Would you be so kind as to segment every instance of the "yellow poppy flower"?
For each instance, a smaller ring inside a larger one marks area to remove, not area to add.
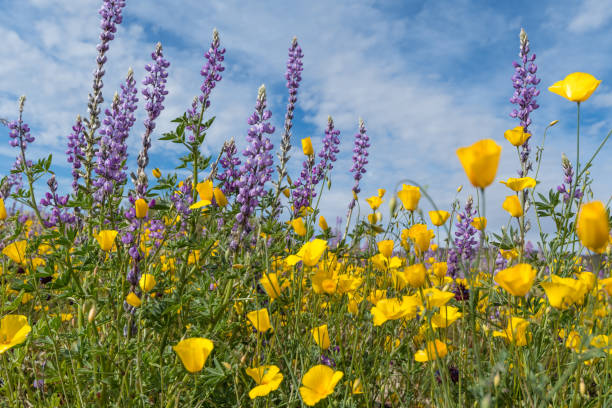
[[[496,175],[502,148],[496,142],[491,139],[485,139],[479,141],[468,147],[464,147],[457,149],[457,154],[467,176],[473,186],[483,188],[489,186],[494,180]]]
[[[205,338],[189,338],[181,341],[172,348],[177,353],[184,366],[189,372],[194,373],[202,370],[207,359],[214,347],[213,342]]]
[[[161,176],[162,175],[160,170],[158,169],[160,168],[154,168],[152,171],[153,176],[156,178],[160,178]]]
[[[370,214],[369,213],[367,217],[370,224],[376,224],[382,220],[382,215],[380,212],[376,211],[375,213]]]
[[[379,326],[389,320],[394,320],[404,318],[410,319],[415,317],[417,309],[418,303],[413,297],[405,296],[401,300],[394,298],[386,298],[378,300],[375,306],[371,308],[370,312],[373,317],[373,322],[374,326]]]
[[[141,219],[147,216],[148,210],[149,208],[147,202],[142,198],[140,198],[135,201],[134,207],[135,205],[135,209],[136,217],[140,219]]]
[[[433,315],[431,320],[433,328],[445,328],[449,326],[453,323],[458,319],[462,317],[462,313],[460,312],[458,308],[451,306],[444,306],[446,307],[441,307],[439,312]]]
[[[500,181],[500,183],[505,185],[512,190],[516,192],[524,190],[528,188],[532,188],[536,186],[536,180],[530,177],[524,177],[520,178],[510,178],[506,181]]]
[[[281,286],[278,280],[278,277],[276,273],[271,273],[263,275],[259,282],[262,286],[270,298],[273,300],[279,297],[283,290],[289,286],[291,282],[285,281]]]
[[[257,397],[262,397],[267,395],[278,388],[283,379],[283,375],[280,373],[280,369],[274,365],[259,366],[261,367],[248,368],[244,371],[257,383],[257,386],[250,390],[249,395],[250,399],[255,399]]]
[[[291,255],[287,257],[286,261],[289,266],[292,266],[301,261],[302,261],[304,265],[311,267],[316,265],[327,248],[327,241],[320,239],[316,239],[303,245],[297,254],[298,255]]]
[[[23,343],[30,332],[32,327],[28,325],[26,316],[21,315],[7,314],[0,321],[0,354],[16,345]]]
[[[308,406],[313,406],[323,399],[332,394],[336,385],[342,378],[344,374],[340,371],[335,371],[331,368],[325,365],[316,365],[308,370],[304,375],[302,379],[303,386],[299,388],[299,391],[303,401]]]
[[[304,155],[309,156],[315,155],[314,154],[314,152],[312,142],[310,137],[305,138],[301,139],[302,147]]]
[[[551,92],[555,93],[573,102],[583,102],[587,100],[597,88],[601,82],[601,80],[597,80],[593,75],[586,73],[576,72],[566,76],[564,80],[556,82],[548,88]]]
[[[414,356],[415,361],[420,362],[425,362],[445,357],[448,353],[448,348],[446,344],[437,339],[427,342],[425,349],[418,350]]]
[[[305,236],[307,232],[305,225],[302,218],[301,217],[296,219],[291,220],[291,224],[294,231],[298,236]]]
[[[258,332],[265,332],[270,329],[271,329],[271,325],[269,317],[268,310],[264,308],[259,310],[250,312],[246,315],[249,320]]]
[[[610,226],[607,211],[601,201],[593,201],[582,205],[577,218],[576,227],[576,231],[582,245],[594,252],[599,253],[603,253],[608,245],[610,238]]]
[[[502,332],[498,331],[494,331],[493,334],[494,337],[500,337],[504,338],[508,341],[516,344],[516,346],[526,346],[528,341],[526,331],[529,324],[527,320],[517,317],[511,317],[506,329]]]
[[[506,197],[501,207],[508,212],[512,217],[520,217],[524,214],[523,209],[519,200],[516,195],[511,195]]]
[[[310,331],[315,341],[323,350],[327,350],[330,346],[330,340],[328,331],[328,327],[326,324],[315,328]]]
[[[494,279],[499,285],[509,293],[515,296],[523,297],[528,293],[532,286],[537,272],[530,264],[522,263],[498,272]]]
[[[7,213],[3,198],[0,197],[0,220],[5,220],[7,217]]]
[[[448,268],[447,262],[436,262],[431,265],[431,269],[433,273],[437,278],[442,279],[445,277],[447,272]]]
[[[135,293],[131,292],[126,296],[126,302],[130,305],[134,307],[138,307],[141,306],[142,302],[141,300]]]
[[[427,309],[431,309],[437,307],[441,307],[445,305],[451,299],[455,297],[455,293],[440,290],[436,288],[430,288],[422,290],[422,297],[420,292],[417,296],[422,306],[426,307]]]
[[[384,257],[389,258],[391,257],[394,246],[394,244],[393,240],[385,240],[377,243],[377,244],[379,251]]]
[[[386,192],[386,190],[384,189],[377,189],[378,196],[381,198],[383,197]]]
[[[566,309],[574,303],[573,298],[573,287],[566,284],[562,282],[541,282],[540,285],[544,290],[551,306],[557,309]]]
[[[419,187],[403,184],[402,189],[396,194],[401,201],[405,209],[409,211],[413,211],[417,209],[418,205],[421,195]]]
[[[207,180],[196,185],[196,190],[198,193],[200,200],[204,200],[212,202],[212,200],[214,196],[214,192],[213,183],[211,180]]]
[[[100,246],[102,250],[107,252],[111,250],[114,244],[115,239],[119,231],[113,230],[101,230],[95,237]]]
[[[404,268],[404,276],[407,284],[413,288],[417,288],[421,287],[425,284],[426,272],[426,268],[422,263],[418,263]]]
[[[506,130],[504,133],[504,137],[514,146],[518,147],[523,145],[531,136],[531,134],[524,131],[524,128],[521,126],[514,127],[516,128]]]
[[[139,281],[139,285],[142,291],[146,293],[147,292],[151,291],[156,284],[156,281],[154,276],[150,274],[144,273],[141,277]]]
[[[326,219],[322,216],[320,216],[319,219],[319,223],[318,223],[320,227],[323,231],[327,231],[329,228],[328,223],[327,225]]]
[[[413,242],[417,253],[421,253],[427,251],[429,248],[431,240],[435,237],[433,230],[429,230],[425,224],[414,224],[408,231],[408,236]]]
[[[370,206],[373,211],[377,210],[383,202],[383,201],[380,196],[373,196],[366,199],[366,201]]]
[[[24,264],[26,260],[25,256],[27,243],[24,239],[21,241],[17,241],[10,244],[5,247],[1,252],[16,263],[20,264]]]
[[[475,217],[472,222],[471,225],[476,229],[481,231],[485,229],[487,224],[487,219],[484,217]]]
[[[444,224],[448,219],[450,215],[449,212],[441,210],[437,210],[439,211],[429,211],[429,216],[432,222],[435,226],[440,226]]]
[[[221,207],[225,207],[228,203],[228,201],[225,195],[221,189],[217,187],[218,188],[214,188],[213,193],[216,204]]]

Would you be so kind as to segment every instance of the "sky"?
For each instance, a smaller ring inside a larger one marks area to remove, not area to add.
[[[302,163],[300,138],[311,137],[316,152],[320,147],[329,114],[341,132],[341,152],[333,170],[331,190],[324,192],[320,210],[332,226],[336,217],[345,217],[353,183],[350,169],[354,138],[360,117],[364,120],[372,146],[360,193],[361,216],[370,211],[364,200],[381,188],[388,190],[382,209],[384,220],[389,220],[386,208],[390,193],[407,178],[424,186],[439,208],[448,210],[456,195],[462,202],[474,192],[454,151],[484,138],[492,138],[504,148],[495,183],[487,189],[487,216],[492,230],[508,223],[509,216],[500,207],[509,190],[497,182],[515,176],[519,165],[515,150],[503,137],[504,131],[520,124],[511,116],[513,61],[518,59],[520,28],[525,28],[538,66],[540,108],[532,114],[532,146],[541,144],[544,129],[553,119],[560,122],[548,131],[537,191],[545,193],[562,182],[561,155],[564,151],[573,162],[576,154],[576,104],[549,92],[546,88],[574,71],[591,73],[603,82],[581,109],[581,161],[586,161],[612,127],[612,62],[610,24],[612,17],[612,0],[516,2],[463,1],[325,0],[244,2],[236,0],[208,1],[164,1],[128,0],[123,12],[124,20],[108,50],[103,92],[106,108],[131,66],[140,85],[156,42],[161,42],[169,65],[168,94],[153,137],[150,168],[159,167],[164,174],[175,171],[181,151],[173,144],[157,139],[172,128],[171,120],[185,111],[200,88],[204,52],[209,48],[214,27],[219,31],[222,46],[227,49],[223,79],[212,92],[208,117],[217,117],[205,140],[204,153],[216,155],[225,140],[234,136],[240,151],[246,146],[247,119],[253,111],[258,87],[265,83],[275,131],[271,138],[276,150],[280,143],[288,94],[284,77],[288,48],[295,35],[304,53],[302,78],[294,118],[289,174],[296,179]],[[78,113],[85,117],[100,30],[98,10],[102,1],[27,0],[17,1],[0,0],[0,62],[0,118],[16,119],[18,96],[27,95],[24,117],[37,141],[27,149],[30,159],[53,153],[53,169],[64,191],[70,190],[70,167],[65,158],[67,137]],[[591,170],[593,198],[607,202],[612,193],[612,146],[606,145]],[[141,103],[129,140],[130,169],[134,169],[143,131],[144,110]],[[9,173],[17,151],[8,144],[8,129],[0,125],[0,176]],[[420,207],[426,211],[432,208],[423,197]],[[460,184],[465,186],[459,195],[455,192]]]

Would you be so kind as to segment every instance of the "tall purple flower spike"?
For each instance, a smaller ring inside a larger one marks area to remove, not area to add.
[[[367,149],[370,147],[369,138],[366,133],[366,129],[363,120],[359,119],[359,132],[355,135],[355,139],[353,151],[353,164],[350,170],[351,173],[354,173],[353,177],[355,182],[352,190],[355,196],[361,191],[359,185],[360,180],[366,172],[365,166],[368,164],[368,156],[369,154]],[[349,212],[353,209],[356,203],[354,196],[349,205]]]
[[[145,65],[145,69],[148,73],[142,84],[146,86],[141,92],[146,102],[145,107],[148,117],[144,120],[145,132],[142,139],[142,147],[137,160],[138,169],[136,175],[132,174],[132,179],[139,197],[145,197],[148,186],[148,181],[146,173],[146,167],[149,161],[148,151],[151,146],[151,134],[155,127],[155,121],[164,108],[163,102],[168,92],[165,88],[168,74],[167,69],[170,64],[163,56],[162,46],[159,42],[151,56],[154,63]]]
[[[74,126],[72,127],[73,133],[69,134],[66,154],[68,163],[72,163],[72,174],[73,178],[72,187],[75,194],[78,192],[78,183],[81,176],[81,170],[82,165],[81,160],[84,157],[86,144],[85,135],[85,128],[83,125],[81,116],[78,115]]]
[[[297,98],[299,84],[302,78],[301,73],[303,69],[302,59],[304,56],[296,38],[294,36],[289,52],[285,77],[287,81],[286,86],[289,91],[289,96],[285,118],[283,134],[281,138],[280,151],[277,155],[280,164],[277,167],[278,175],[278,179],[275,186],[276,190],[272,213],[275,218],[279,213],[280,202],[279,199],[282,186],[282,181],[286,176],[286,167],[287,163],[290,158],[289,153],[291,149],[291,134],[293,115]]]
[[[473,258],[477,251],[478,247],[478,242],[475,237],[477,232],[472,223],[477,210],[473,208],[473,199],[469,195],[463,212],[459,213],[460,220],[456,223],[457,229],[455,233],[455,247],[450,250],[447,262],[448,264],[448,274],[453,278],[457,276],[461,263],[465,262],[469,263]]]
[[[137,107],[137,91],[132,69],[129,69],[125,84],[121,84],[121,94],[115,94],[111,108],[105,111],[104,128],[100,130],[101,137],[99,150],[96,154],[97,160],[97,166],[95,170],[98,177],[92,182],[96,189],[93,194],[96,201],[101,204],[105,197],[109,197],[121,185],[127,180],[125,162],[128,156],[127,151],[127,140],[129,132],[135,121],[134,111]]]
[[[248,119],[249,128],[247,136],[248,145],[242,154],[246,159],[240,170],[240,177],[237,183],[238,193],[236,200],[241,206],[232,230],[234,236],[230,245],[235,251],[240,243],[252,229],[249,218],[253,213],[261,198],[265,193],[264,187],[266,182],[270,180],[272,171],[273,159],[270,151],[274,148],[266,134],[273,134],[275,129],[268,121],[272,115],[271,111],[266,109],[266,90],[263,84],[259,89],[254,113]]]
[[[536,77],[537,67],[535,61],[536,57],[535,53],[529,56],[530,49],[527,35],[522,28],[520,34],[520,53],[519,51],[520,62],[513,62],[515,72],[512,77],[513,86],[515,90],[510,102],[514,104],[518,105],[518,109],[513,109],[509,116],[520,119],[520,124],[526,133],[532,121],[529,115],[540,106],[536,103],[536,98],[540,93],[536,86],[540,83],[540,79]],[[529,160],[530,149],[529,144],[529,139],[521,146],[521,161],[522,167],[519,171],[519,176],[524,177],[532,169],[532,164]]]
[[[226,69],[222,64],[226,50],[220,46],[219,32],[215,28],[213,31],[213,39],[210,48],[204,55],[207,61],[202,68],[200,74],[205,79],[200,89],[202,94],[195,98],[190,109],[188,109],[187,114],[191,119],[197,119],[199,114],[198,109],[198,105],[204,104],[203,110],[206,110],[210,105],[210,95],[217,82],[221,81],[222,78],[221,73]],[[198,130],[189,125],[187,129],[193,132],[189,137],[190,142],[194,142],[199,135],[194,134]]]

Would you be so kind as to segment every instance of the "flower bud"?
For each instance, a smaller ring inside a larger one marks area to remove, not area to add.
[[[91,323],[93,322],[96,316],[97,312],[95,304],[93,304],[89,311],[88,316],[88,322]]]
[[[142,198],[140,198],[134,203],[136,215],[137,218],[141,219],[147,216],[148,210],[148,205],[146,201]]]

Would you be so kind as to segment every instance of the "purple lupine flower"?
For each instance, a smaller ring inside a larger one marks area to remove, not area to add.
[[[498,251],[496,256],[495,263],[495,272],[497,272],[506,268],[508,262],[506,258],[504,257],[500,251]]]
[[[93,79],[92,92],[88,96],[88,105],[89,119],[83,120],[89,129],[89,133],[85,133],[84,162],[86,170],[85,175],[85,183],[87,188],[90,187],[94,156],[96,151],[97,139],[95,135],[97,130],[100,126],[100,122],[99,118],[100,110],[99,105],[103,103],[104,99],[102,93],[103,84],[102,79],[105,73],[104,66],[107,60],[106,53],[117,29],[117,25],[122,23],[122,10],[126,3],[125,0],[104,0],[99,12],[102,19],[100,25],[102,31],[100,34],[100,43],[96,46],[98,53],[96,60],[97,66],[93,73]]]
[[[187,116],[194,121],[198,121],[200,113],[198,111],[198,105],[202,106],[204,112],[210,105],[210,101],[209,97],[212,90],[222,78],[221,74],[225,69],[221,63],[224,61],[224,56],[226,49],[220,47],[219,33],[215,28],[213,31],[213,39],[210,48],[204,55],[207,61],[201,70],[200,75],[205,78],[201,88],[202,94],[198,97],[194,98],[191,109],[187,109]],[[186,126],[192,133],[189,137],[189,141],[193,143],[200,136],[204,129],[196,129],[193,125]]]
[[[289,152],[291,148],[291,132],[294,109],[296,104],[299,85],[303,68],[302,60],[303,54],[296,37],[294,36],[289,52],[285,77],[287,81],[286,85],[289,91],[289,96],[285,118],[283,135],[281,136],[280,152],[276,154],[279,159],[279,165],[277,168],[279,175],[276,187],[275,200],[273,204],[274,207],[272,211],[274,217],[278,216],[280,203],[279,199],[282,188],[282,181],[286,175],[286,165],[290,157]]]
[[[539,107],[535,99],[540,93],[536,86],[540,83],[540,79],[536,77],[537,66],[534,62],[536,58],[535,53],[530,56],[528,55],[530,51],[529,42],[525,32],[522,28],[520,34],[520,50],[519,55],[521,62],[513,62],[515,72],[511,79],[515,90],[510,102],[518,105],[518,109],[513,109],[509,116],[514,118],[518,118],[525,132],[528,132],[528,127],[532,122],[529,114]],[[522,145],[520,153],[522,168],[519,172],[519,177],[524,177],[532,167],[532,163],[529,160],[530,149],[529,144],[529,139]]]
[[[573,181],[573,176],[574,174],[572,165],[570,161],[564,153],[562,155],[562,167],[564,171],[564,181],[561,185],[557,186],[557,191],[563,195],[563,201],[565,202],[569,201],[570,197],[571,186]],[[583,193],[580,189],[576,187],[574,194],[574,198],[579,199],[583,197]]]
[[[115,94],[111,108],[105,111],[104,127],[101,131],[100,148],[96,154],[97,158],[97,166],[95,170],[98,177],[93,183],[96,188],[94,192],[94,199],[101,203],[105,197],[109,197],[116,189],[126,181],[125,164],[128,156],[127,151],[127,139],[131,128],[135,122],[134,112],[137,107],[138,100],[137,96],[136,82],[133,77],[133,72],[130,67],[125,84],[121,85],[121,95]]]
[[[353,164],[350,170],[351,173],[354,173],[354,178],[355,182],[352,190],[355,196],[360,192],[359,182],[366,170],[365,165],[368,164],[368,156],[369,154],[367,150],[370,146],[369,142],[369,138],[366,133],[366,129],[363,120],[359,118],[359,132],[355,135],[355,139],[353,153]],[[349,205],[349,211],[353,209],[356,203],[354,196]]]
[[[68,163],[72,163],[72,171],[73,181],[72,185],[73,191],[76,195],[78,188],[78,181],[81,175],[80,171],[81,165],[81,160],[85,154],[84,148],[85,150],[86,143],[84,134],[85,128],[82,123],[81,115],[78,115],[74,126],[72,127],[73,133],[69,134],[66,154]]]
[[[168,92],[165,88],[168,74],[166,71],[170,64],[163,56],[161,42],[156,45],[155,51],[150,55],[155,64],[147,64],[144,69],[149,73],[143,81],[143,85],[151,87],[146,87],[141,91],[146,101],[145,108],[147,113],[147,117],[144,122],[145,130],[142,140],[142,148],[138,156],[137,162],[138,166],[137,175],[132,174],[132,179],[139,197],[144,197],[148,187],[148,180],[145,170],[149,160],[148,151],[151,146],[151,134],[155,127],[155,121],[164,108],[163,102]]]
[[[179,188],[179,190],[173,193],[170,198],[173,203],[180,218],[181,223],[179,228],[179,232],[186,231],[187,225],[186,221],[188,217],[192,210],[189,207],[193,204],[192,181],[189,177]]]
[[[303,163],[303,168],[299,178],[294,184],[292,193],[294,213],[298,214],[301,208],[310,206],[311,202],[316,196],[316,187],[321,180],[325,177],[326,172],[333,168],[333,164],[336,160],[336,156],[339,151],[338,146],[340,142],[339,137],[340,131],[334,129],[333,119],[328,115],[328,125],[325,131],[325,137],[323,141],[323,146],[319,154],[320,161],[315,166],[313,157],[308,158]]]
[[[45,193],[45,197],[40,200],[40,204],[45,207],[51,207],[51,213],[47,218],[43,220],[45,227],[50,228],[55,227],[58,223],[67,224],[73,224],[76,220],[75,216],[66,209],[66,204],[68,203],[69,195],[61,196],[57,194],[58,184],[54,175],[53,174],[47,183],[50,191]]]
[[[242,154],[246,159],[240,170],[240,177],[237,183],[238,193],[236,200],[240,205],[240,210],[236,217],[232,232],[234,236],[231,243],[233,250],[237,249],[239,242],[243,240],[252,229],[249,219],[258,204],[260,199],[265,193],[264,189],[265,183],[271,179],[273,159],[270,153],[273,146],[266,134],[271,134],[276,130],[268,121],[272,115],[271,111],[266,109],[266,90],[263,84],[259,89],[254,113],[248,119],[249,128],[247,138],[249,144]]]
[[[477,211],[473,207],[473,198],[469,195],[463,212],[459,213],[460,220],[456,223],[457,229],[454,241],[455,247],[450,249],[447,262],[448,266],[448,274],[455,279],[462,263],[466,263],[469,271],[469,266],[470,262],[476,253],[478,248],[478,242],[476,239],[477,230],[473,227],[472,223]]]
[[[228,196],[234,193],[238,190],[238,181],[240,176],[239,167],[241,164],[240,158],[236,157],[237,151],[233,138],[224,144],[223,150],[221,154],[220,164],[224,170],[222,173],[217,175],[217,179],[222,182],[221,189],[226,196]]]
[[[24,95],[19,98],[19,116],[17,121],[10,121],[7,125],[9,129],[9,145],[12,147],[19,147],[19,151],[12,168],[12,171],[8,178],[8,183],[10,187],[6,188],[9,194],[13,188],[17,191],[22,188],[22,174],[25,169],[32,166],[32,161],[25,159],[25,152],[29,143],[33,143],[35,139],[30,133],[30,129],[27,123],[23,122],[22,118],[25,101],[26,99]]]

